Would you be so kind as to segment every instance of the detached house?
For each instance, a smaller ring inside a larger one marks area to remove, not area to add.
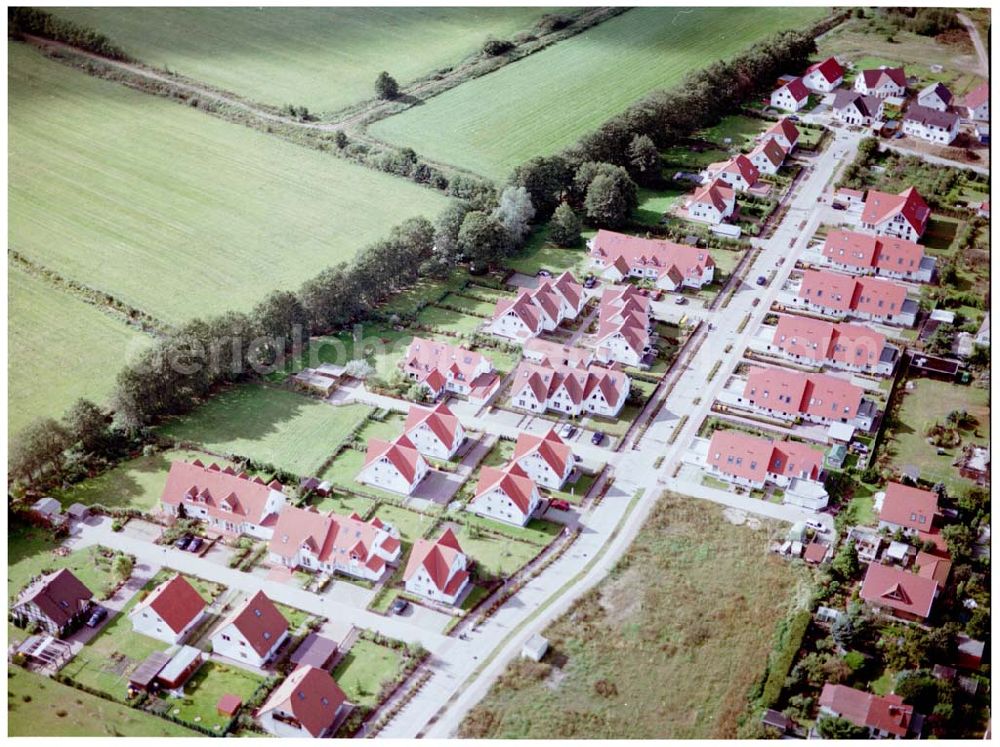
[[[764,140],[760,143],[750,152],[749,157],[754,166],[758,169],[759,173],[771,175],[776,174],[784,162],[786,153],[774,138],[769,138]]]
[[[27,586],[18,597],[11,610],[13,621],[21,627],[30,627],[36,624],[50,636],[61,637],[71,632],[83,622],[91,607],[92,593],[73,573],[65,568],[55,572],[44,575]]]
[[[191,462],[176,461],[172,463],[161,499],[164,512],[174,516],[184,515],[193,519],[199,519],[215,530],[231,535],[247,535],[260,539],[269,539],[278,514],[282,511],[287,501],[282,484],[275,480],[266,485],[259,477],[250,478],[245,472],[237,473],[230,467],[220,468],[215,462],[207,467],[198,459]]]
[[[694,194],[687,206],[688,217],[694,220],[711,224],[718,224],[731,217],[735,211],[735,192],[730,185],[721,179],[716,178],[699,188]]]
[[[476,489],[475,495],[468,505],[467,510],[476,514],[518,526],[525,526],[541,504],[542,497],[535,483],[520,467],[513,464],[501,469],[488,466],[482,467]]]
[[[984,82],[964,96],[964,106],[968,119],[976,122],[985,121],[989,121],[990,117],[989,112],[989,86],[988,82]]]
[[[715,264],[710,254],[706,250],[665,240],[640,238],[602,229],[588,242],[592,266],[606,279],[616,283],[628,277],[651,280],[661,289],[675,291],[683,287],[699,289],[713,281]]]
[[[846,423],[867,432],[873,428],[878,409],[872,401],[864,398],[864,390],[844,379],[824,374],[804,372],[776,367],[753,367],[750,371],[741,397],[736,401],[763,414],[790,419],[801,418],[808,421],[827,425],[833,423]]]
[[[470,575],[467,570],[468,560],[461,548],[451,528],[445,530],[437,540],[418,539],[413,546],[404,574],[404,583],[407,591],[437,602],[454,606],[469,584]]]
[[[857,278],[828,271],[806,270],[797,293],[797,298],[807,309],[830,315],[844,315],[871,321],[909,326],[916,324],[917,302],[908,300],[906,288],[894,282],[865,277]]]
[[[158,586],[132,608],[128,615],[136,632],[173,644],[180,644],[193,629],[199,625],[206,613],[206,603],[190,583],[182,575],[178,574]]]
[[[496,393],[500,385],[500,378],[495,372],[491,361],[479,353],[459,347],[415,337],[408,346],[403,362],[403,372],[411,380],[423,384],[434,399],[446,392],[465,396],[472,403],[485,403]]]
[[[542,366],[522,361],[514,373],[511,395],[511,402],[514,407],[535,412],[554,411],[572,416],[587,412],[607,417],[615,417],[623,406],[630,387],[630,379],[621,371],[595,365],[585,369],[568,366]]]
[[[340,723],[350,708],[346,696],[328,672],[310,665],[301,665],[292,672],[272,693],[256,714],[258,722],[269,733],[277,737],[296,738],[320,738],[332,736],[336,725]]]
[[[770,105],[775,108],[795,112],[799,111],[808,104],[809,96],[809,91],[801,78],[795,78],[772,92],[770,96]]]
[[[899,530],[909,537],[917,537],[922,533],[930,533],[938,510],[938,496],[934,492],[907,486],[894,482],[888,484],[879,514],[879,529],[886,529],[894,533]]]
[[[404,426],[404,434],[421,455],[446,460],[454,456],[465,439],[464,427],[443,401],[432,407],[424,407],[417,405],[411,405]]]
[[[833,114],[839,120],[849,125],[868,127],[884,118],[884,105],[881,98],[865,95],[856,91],[838,91],[833,102]]]
[[[906,620],[922,622],[930,616],[933,604],[940,590],[938,582],[933,578],[916,574],[896,566],[883,565],[877,562],[870,562],[861,589],[860,596],[872,609]]]
[[[954,96],[949,89],[941,83],[937,82],[929,85],[920,91],[917,96],[917,102],[920,106],[942,112],[947,112],[954,102]]]
[[[738,192],[745,192],[758,182],[759,172],[756,166],[744,154],[738,154],[727,161],[710,164],[705,171],[707,180],[720,178]]]
[[[843,685],[826,683],[823,687],[819,700],[820,714],[837,718],[842,718],[859,727],[867,729],[871,738],[903,738],[911,734],[914,724],[914,711],[912,707],[904,704],[901,697],[891,693],[884,696],[875,695]]]
[[[364,465],[356,480],[362,484],[370,484],[379,488],[407,496],[411,495],[429,471],[429,466],[408,436],[404,434],[391,441],[374,438],[369,439]]]
[[[574,462],[571,447],[562,441],[553,427],[548,433],[541,437],[521,431],[518,437],[512,462],[537,484],[556,490],[560,489],[572,471]]]
[[[925,255],[923,246],[913,241],[887,236],[873,236],[853,231],[831,230],[824,243],[822,253],[825,259],[836,268],[857,274],[875,275],[915,282],[930,282],[935,268],[935,258]]]
[[[897,68],[883,68],[862,70],[855,80],[854,89],[861,94],[883,99],[891,97],[904,97],[906,92],[906,76],[903,67]]]
[[[652,324],[649,313],[649,299],[633,286],[606,287],[602,295],[599,308],[599,325],[595,343],[595,358],[602,363],[618,362],[628,366],[639,366],[652,348],[651,344]]]
[[[866,327],[854,324],[829,322],[800,316],[785,315],[780,317],[771,342],[767,347],[768,351],[800,363],[844,369],[859,372],[882,375],[891,375],[899,356],[899,350],[887,345],[885,336]]]
[[[958,135],[960,118],[957,114],[914,104],[909,107],[904,115],[902,128],[904,133],[933,143],[946,145],[952,143]]]
[[[273,658],[288,636],[288,622],[275,605],[262,591],[258,591],[247,599],[223,623],[211,637],[212,648],[213,652],[227,658],[257,667],[261,667]]]
[[[843,82],[843,68],[834,57],[830,57],[820,62],[812,65],[807,68],[802,78],[804,85],[811,90],[823,93],[831,92]]]
[[[799,140],[800,134],[794,123],[789,118],[782,118],[766,130],[762,139],[774,139],[788,153],[792,152],[795,148]]]
[[[930,217],[930,208],[914,187],[909,187],[897,195],[871,190],[867,192],[861,218],[862,227],[879,235],[891,236],[915,242],[923,235]]]
[[[365,522],[356,513],[348,517],[333,513],[324,514],[289,506],[281,515],[269,546],[270,561],[291,569],[301,568],[321,573],[340,573],[374,581],[381,577],[389,563],[394,563],[399,559],[401,548],[398,532],[377,518]]]

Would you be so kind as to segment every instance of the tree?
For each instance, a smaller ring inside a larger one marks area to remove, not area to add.
[[[384,100],[391,100],[397,98],[399,94],[399,86],[396,80],[387,72],[383,70],[376,79],[375,90],[377,98]]]
[[[659,152],[651,138],[647,135],[636,135],[629,145],[628,154],[631,171],[639,181],[645,184],[651,184],[659,181],[661,160]]]
[[[100,453],[107,447],[111,440],[109,429],[110,418],[108,414],[91,401],[80,398],[71,408],[62,419],[72,442],[79,444],[84,453]]]
[[[458,240],[460,249],[471,261],[485,264],[489,266],[496,264],[506,257],[510,241],[506,230],[497,218],[482,211],[475,210],[467,213],[463,220],[459,233]]]
[[[864,739],[868,737],[868,729],[862,726],[858,726],[843,718],[827,716],[822,716],[817,723],[817,729],[820,735],[827,739]]]
[[[580,244],[582,225],[580,219],[567,203],[561,203],[555,210],[550,223],[548,237],[551,242],[560,247],[574,247]]]
[[[60,423],[51,418],[41,418],[33,421],[13,438],[10,446],[9,465],[10,477],[29,483],[47,469],[51,469],[57,476],[61,474],[64,462],[64,451],[71,446],[71,435]]]
[[[511,177],[510,183],[527,189],[539,218],[543,219],[549,216],[559,203],[573,179],[573,168],[567,159],[559,155],[544,157],[536,157],[517,167]]]
[[[132,575],[134,564],[132,557],[126,554],[120,553],[115,556],[112,570],[116,578],[122,581],[126,580]]]
[[[616,172],[598,174],[589,185],[584,203],[588,219],[596,225],[612,228],[619,228],[625,225],[638,205],[638,195],[636,185],[624,170],[618,167]]]
[[[309,336],[308,315],[296,295],[288,291],[274,291],[253,308],[252,317],[262,336],[266,338],[263,344],[263,361],[270,364],[277,355],[286,353],[295,342],[307,340]]]
[[[490,39],[484,43],[482,51],[485,56],[496,56],[507,53],[515,48],[515,44],[508,40],[502,40]]]
[[[858,557],[856,546],[853,542],[846,541],[841,546],[831,563],[831,569],[837,577],[845,581],[853,579],[860,572],[860,563]]]
[[[348,361],[345,366],[345,374],[353,378],[363,380],[375,373],[374,367],[366,360],[362,358]]]
[[[530,231],[530,222],[536,213],[526,188],[522,186],[507,186],[501,194],[498,207],[494,210],[494,215],[507,231],[514,248],[520,248],[523,244],[524,240]]]
[[[346,133],[342,130],[337,130],[334,137],[335,143],[337,148],[342,150],[347,146],[348,142],[348,137]]]

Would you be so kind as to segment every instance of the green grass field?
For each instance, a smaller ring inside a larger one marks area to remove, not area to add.
[[[363,639],[356,642],[333,671],[333,677],[346,694],[349,701],[357,705],[373,706],[377,703],[379,691],[382,683],[393,679],[402,668],[403,656],[393,649]]]
[[[417,323],[429,327],[442,334],[456,334],[462,336],[470,336],[482,327],[485,322],[483,318],[474,316],[432,305],[424,308],[418,315],[416,319]]]
[[[100,698],[16,667],[10,667],[8,675],[8,737],[39,737],[39,724],[44,724],[45,736],[53,737],[199,737],[198,733],[151,714]]]
[[[315,111],[338,109],[372,97],[375,78],[383,70],[389,70],[402,86],[435,70],[454,64],[478,50],[490,36],[501,38],[531,27],[547,8],[195,8],[60,8],[55,14],[106,33],[132,55],[153,66],[162,67],[264,103],[280,106],[289,103],[306,105]]]
[[[689,72],[721,58],[732,56],[761,38],[784,28],[801,28],[826,14],[822,8],[746,8],[637,8],[498,71],[451,90],[419,106],[374,124],[369,132],[388,141],[412,147],[429,157],[453,163],[493,178],[505,178],[514,167],[533,156],[554,153],[566,147],[652,90],[674,87]]]
[[[499,537],[470,531],[469,527],[456,525],[454,527],[460,545],[469,557],[489,573],[502,577],[507,577],[513,574],[539,553],[543,549],[536,545],[506,537]]]
[[[8,567],[8,598],[17,595],[28,583],[33,576],[67,567],[96,595],[112,582],[109,566],[105,563],[97,564],[96,557],[97,549],[93,547],[74,552],[68,555],[56,555],[54,551],[59,547],[60,543],[53,539],[49,532],[39,528],[17,523],[9,526],[7,559]]]
[[[95,78],[46,58],[20,43],[9,49],[9,245],[30,259],[95,288],[105,291],[170,323],[228,310],[247,310],[275,288],[293,289],[323,268],[351,257],[365,244],[386,234],[388,227],[416,214],[432,217],[445,205],[445,198],[425,188],[211,117],[186,107]]]
[[[181,700],[166,699],[170,706],[169,712],[178,719],[219,732],[232,717],[218,713],[217,704],[222,695],[235,694],[246,702],[264,679],[238,667],[208,660],[184,686],[185,696]]]
[[[176,419],[162,427],[161,433],[178,440],[198,443],[215,452],[245,456],[259,462],[265,462],[299,475],[311,475],[369,412],[369,408],[358,404],[336,407],[290,391],[254,385],[233,388],[212,399],[190,414]]]
[[[8,310],[10,322],[8,329],[8,425],[10,433],[15,433],[36,417],[49,416],[58,417],[81,396],[102,403],[112,391],[115,374],[124,364],[130,351],[141,349],[149,338],[87,303],[8,263]]]

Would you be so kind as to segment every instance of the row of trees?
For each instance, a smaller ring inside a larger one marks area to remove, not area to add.
[[[123,49],[116,45],[105,35],[66,20],[60,19],[43,10],[27,7],[8,7],[8,35],[14,39],[29,35],[44,37],[76,47],[113,59],[126,61],[130,59]]]

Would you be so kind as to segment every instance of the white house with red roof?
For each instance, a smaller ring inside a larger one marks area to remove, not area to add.
[[[445,393],[452,393],[464,396],[472,403],[486,403],[498,390],[502,379],[495,373],[491,360],[479,353],[471,351],[462,347],[415,337],[407,348],[402,365],[404,374],[411,380],[423,384],[434,399]]]
[[[752,367],[748,374],[741,396],[737,398],[737,403],[762,414],[792,420],[800,418],[807,421],[827,425],[833,423],[846,423],[867,432],[873,428],[878,412],[876,405],[870,400],[864,398],[864,389],[851,383],[845,379],[824,374],[800,371],[778,367]]]
[[[905,97],[907,81],[903,67],[894,68],[882,67],[882,68],[862,70],[855,79],[854,90],[864,95],[885,99],[891,97]]]
[[[591,262],[601,276],[613,282],[618,282],[628,277],[651,280],[660,288],[674,292],[683,286],[699,289],[713,281],[715,264],[708,250],[659,239],[648,239],[601,229],[588,243]]]
[[[729,160],[710,164],[705,170],[705,178],[709,181],[716,178],[720,178],[738,192],[745,192],[759,180],[759,171],[746,155],[738,154]]]
[[[801,78],[795,78],[773,91],[770,96],[770,103],[771,107],[793,112],[797,112],[806,106],[809,100],[809,90]]]
[[[514,299],[500,299],[495,306],[490,328],[493,334],[515,340],[528,340],[540,334],[545,328],[541,310],[535,304],[530,290],[522,289]],[[550,324],[550,329],[555,327]]]
[[[364,465],[356,480],[362,484],[369,484],[379,488],[407,496],[411,495],[430,470],[429,465],[414,444],[407,435],[403,434],[391,441],[375,438],[369,438]]]
[[[525,342],[522,348],[522,352],[524,359],[533,363],[552,367],[565,366],[571,366],[577,368],[586,368],[594,361],[594,353],[593,349],[565,345],[560,342],[555,342],[539,338],[535,338]]]
[[[275,522],[287,501],[282,484],[275,480],[266,485],[259,477],[250,478],[245,472],[238,473],[231,467],[220,467],[214,462],[207,467],[198,459],[191,462],[176,461],[172,463],[161,498],[161,504],[165,513],[174,516],[182,515],[200,520],[213,529],[231,535],[247,535],[260,539],[269,539]]]
[[[924,247],[916,242],[889,236],[874,236],[854,231],[830,230],[824,242],[821,254],[827,262],[836,268],[856,274],[875,275],[914,282],[931,282],[936,263],[934,258],[925,254]]]
[[[534,482],[545,487],[556,490],[560,489],[572,472],[574,461],[571,447],[560,438],[554,427],[542,437],[524,432],[519,433],[511,463],[516,465]]]
[[[757,169],[759,173],[771,175],[776,174],[784,163],[786,152],[774,138],[768,138],[761,141],[748,155],[749,159]]]
[[[542,497],[535,482],[516,464],[510,464],[503,468],[485,466],[481,469],[474,497],[467,506],[467,510],[479,515],[517,526],[525,526],[542,502]]]
[[[895,282],[867,277],[857,278],[829,271],[809,269],[805,271],[796,293],[797,301],[809,310],[829,315],[846,316],[872,321],[909,327],[915,325],[918,308],[917,302],[908,299],[906,287]]]
[[[575,319],[586,303],[582,287],[568,271],[554,279],[543,281],[534,289],[522,289],[515,299],[502,299],[497,302],[489,330],[497,335],[520,341],[532,338],[544,331],[553,331],[566,319]]]
[[[419,539],[414,543],[403,576],[405,589],[409,592],[433,601],[451,605],[456,603],[470,583],[470,575],[467,569],[468,561],[453,531],[449,527],[435,540]]]
[[[830,57],[822,61],[809,66],[802,77],[803,84],[810,90],[823,93],[829,93],[839,86],[843,81],[844,70],[835,57]]]
[[[328,672],[309,665],[300,665],[276,688],[256,713],[257,721],[265,731],[277,737],[292,738],[320,738],[333,736],[336,724],[340,723],[350,708],[347,697]]]
[[[340,573],[374,581],[381,577],[389,564],[399,560],[401,548],[398,531],[376,517],[365,523],[357,514],[346,516],[333,513],[325,514],[290,506],[281,515],[268,548],[271,562],[293,569],[300,568],[322,573]]]
[[[911,734],[914,724],[914,710],[912,706],[905,705],[901,697],[891,693],[884,696],[880,696],[843,685],[825,683],[819,697],[820,715],[845,719],[856,726],[867,729],[871,738],[903,738]]]
[[[834,117],[848,125],[867,127],[883,120],[884,116],[884,100],[878,97],[865,95],[856,91],[841,90],[836,93],[832,106]]]
[[[586,369],[569,366],[545,366],[522,361],[514,372],[511,390],[511,403],[514,407],[538,413],[553,410],[559,413],[574,416],[587,412],[607,417],[615,417],[623,406],[630,387],[630,378],[620,370],[594,365]]]
[[[690,201],[686,205],[687,215],[690,219],[711,224],[720,224],[734,214],[736,205],[735,192],[729,184],[721,179],[716,178],[697,189]]]
[[[989,82],[984,82],[965,95],[963,101],[963,105],[968,118],[973,121],[977,122],[990,120],[989,109]]]
[[[899,358],[899,350],[886,343],[886,336],[860,325],[842,322],[837,323],[794,315],[781,315],[778,321],[771,341],[767,346],[767,351],[799,363],[837,368],[868,374],[891,375]]]
[[[605,287],[600,300],[598,331],[595,336],[595,359],[602,363],[621,363],[628,366],[640,366],[646,354],[651,351],[651,336],[653,328],[649,312],[649,298],[641,294],[634,285]]]
[[[404,425],[404,434],[418,451],[425,456],[445,460],[452,458],[464,441],[466,436],[464,428],[459,420],[443,402],[431,407],[411,405]]]
[[[930,533],[938,512],[938,496],[934,492],[904,485],[896,482],[889,482],[879,510],[879,529],[887,529],[893,533],[900,530],[909,537],[917,536],[921,533]]]
[[[211,639],[213,653],[240,662],[256,667],[261,667],[273,658],[288,636],[288,622],[272,601],[260,590],[246,599],[213,633]]]
[[[893,236],[915,242],[924,234],[931,212],[927,204],[914,187],[909,187],[897,195],[871,190],[867,192],[861,219],[862,227],[879,235]]]
[[[952,112],[939,110],[912,103],[907,109],[903,118],[902,130],[904,134],[919,138],[929,142],[941,145],[951,144],[956,138],[959,132],[960,118],[958,114]]]
[[[930,616],[934,602],[941,588],[934,578],[915,574],[897,566],[883,565],[878,562],[870,562],[862,584],[860,594],[862,600],[875,610],[907,620],[921,622]]]
[[[184,641],[188,634],[201,623],[206,613],[206,603],[190,583],[180,573],[160,584],[130,610],[128,615],[135,632],[172,644],[178,644]]]
[[[800,137],[800,133],[794,123],[786,117],[779,120],[769,127],[763,134],[762,139],[774,139],[788,153],[792,152],[797,145]]]

